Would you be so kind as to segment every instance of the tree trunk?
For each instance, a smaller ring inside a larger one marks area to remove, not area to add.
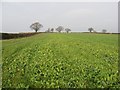
[[[34,31],[37,33],[37,30]]]

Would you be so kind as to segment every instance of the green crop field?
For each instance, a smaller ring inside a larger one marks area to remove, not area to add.
[[[64,33],[42,33],[40,34],[25,38],[14,39],[8,40],[3,40],[2,43],[2,64],[3,62],[2,71],[2,87],[5,88],[114,88],[112,87],[119,88],[120,86],[120,82],[118,76],[118,35],[110,34],[101,34],[79,33],[68,33],[70,34]]]

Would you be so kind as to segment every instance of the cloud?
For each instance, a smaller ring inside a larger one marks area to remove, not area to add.
[[[74,9],[72,10],[71,10],[63,14],[63,16],[67,17],[68,18],[80,18],[85,17],[91,15],[92,15],[93,11],[92,11],[89,9]]]
[[[67,27],[69,27],[73,30],[71,31],[87,31],[85,30],[89,27],[101,28],[105,28],[105,29],[109,27],[110,29],[108,30],[114,31],[114,29],[116,33],[117,29],[117,3],[64,3],[66,2],[58,3],[45,3],[41,2],[43,3],[4,3],[3,8],[3,23],[4,31],[9,32],[20,32],[30,31],[29,25],[36,20],[40,21],[41,24],[43,24],[43,31],[50,27],[55,27],[55,28],[60,25]],[[80,29],[81,28],[83,29]]]
[[[120,0],[2,0],[2,2],[118,2]]]

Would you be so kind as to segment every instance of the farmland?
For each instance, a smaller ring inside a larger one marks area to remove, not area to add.
[[[68,33],[70,34],[62,33],[43,33],[41,34],[35,35],[30,37],[14,39],[7,40],[3,40],[2,43],[2,64],[3,62],[2,71],[2,87],[5,88],[109,88],[116,87],[116,88],[120,87],[120,82],[118,78],[118,35],[108,34],[101,34],[79,33]]]

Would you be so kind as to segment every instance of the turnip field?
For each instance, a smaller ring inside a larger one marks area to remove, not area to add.
[[[119,88],[120,86],[120,81],[118,77],[118,34],[103,34],[81,33],[42,33],[30,37],[14,39],[4,40],[2,40],[2,87],[5,88]]]

